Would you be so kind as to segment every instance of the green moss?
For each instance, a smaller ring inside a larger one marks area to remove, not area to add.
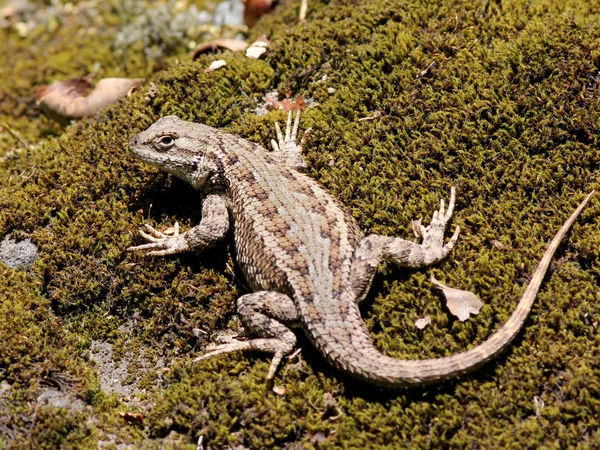
[[[190,187],[134,162],[126,150],[130,137],[167,113],[213,125],[265,144],[275,135],[272,122],[284,118],[281,112],[258,118],[252,111],[272,89],[313,98],[319,104],[304,114],[303,127],[313,126],[306,148],[311,174],[346,204],[366,232],[410,237],[410,220],[429,215],[454,183],[460,192],[455,222],[463,231],[451,258],[432,269],[408,272],[386,265],[376,279],[363,313],[378,348],[394,357],[419,358],[449,355],[483,341],[510,315],[547,242],[587,191],[598,187],[600,30],[598,11],[585,2],[515,1],[507,2],[371,2],[358,8],[353,2],[311,2],[307,24],[296,24],[297,3],[286,4],[260,22],[252,36],[269,33],[270,51],[261,62],[228,53],[225,68],[204,74],[212,55],[170,67],[153,78],[159,94],[146,101],[146,88],[96,117],[81,122],[0,167],[0,230],[31,237],[41,253],[31,276],[7,270],[1,281],[10,293],[0,307],[10,310],[0,324],[5,349],[0,369],[21,409],[10,409],[10,416],[32,418],[38,378],[51,369],[74,377],[88,409],[53,422],[45,414],[37,432],[28,434],[24,420],[12,428],[23,442],[58,442],[66,448],[90,445],[112,433],[126,443],[149,448],[155,445],[192,447],[200,435],[213,448],[241,445],[252,448],[463,448],[467,447],[592,448],[600,441],[595,420],[600,412],[599,315],[600,202],[594,199],[572,230],[521,334],[505,355],[469,376],[440,385],[392,393],[341,376],[301,337],[301,359],[286,363],[275,381],[286,389],[282,396],[264,391],[268,358],[249,354],[224,357],[193,366],[189,362],[219,330],[230,327],[235,299],[246,288],[232,268],[232,242],[202,254],[144,261],[125,252],[142,222],[164,227],[178,220],[184,230],[199,221],[198,196]],[[145,390],[137,396],[148,403],[144,427],[125,424],[119,413],[138,409],[98,389],[98,367],[85,358],[93,340],[112,344],[115,362],[128,363],[127,381]],[[428,280],[431,274],[451,285],[476,291],[486,304],[479,315],[464,323],[452,320]],[[325,393],[334,395],[340,417],[327,413]],[[429,313],[433,323],[424,330],[415,329],[414,320]],[[93,64],[93,58],[82,56],[81,65]],[[15,105],[23,90],[4,105]],[[27,116],[18,112],[17,125]],[[135,77],[125,65],[121,72]]]
[[[84,349],[80,345],[81,338],[66,331],[63,321],[52,312],[50,304],[41,293],[41,283],[32,280],[24,272],[3,268],[0,278],[0,290],[3,294],[0,304],[0,341],[4,347],[0,359],[0,374],[3,384],[0,396],[0,409],[2,417],[0,432],[6,441],[15,444],[17,448],[55,448],[61,446],[77,447],[91,441],[93,437],[84,414],[65,408],[56,408],[40,403],[39,397],[46,389],[59,389],[66,393],[72,392],[73,398],[82,397],[84,392],[95,383],[95,378],[86,361]],[[21,434],[24,429],[28,430],[27,434]]]

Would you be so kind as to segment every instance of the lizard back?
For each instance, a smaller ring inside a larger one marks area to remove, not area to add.
[[[363,236],[355,221],[339,203],[315,181],[305,175],[287,167],[259,146],[250,145],[241,138],[234,150],[223,156],[226,160],[223,165],[234,223],[234,233],[238,260],[252,289],[274,290],[291,296],[302,310],[305,303],[315,303],[318,308],[320,299],[338,299],[349,284],[349,273],[354,251]]]

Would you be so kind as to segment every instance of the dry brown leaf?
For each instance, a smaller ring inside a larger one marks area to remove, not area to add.
[[[126,422],[136,424],[143,425],[144,419],[145,418],[144,414],[140,413],[121,412],[120,415]]]
[[[462,322],[466,321],[471,315],[477,315],[483,305],[481,301],[474,293],[467,291],[449,287],[436,280],[432,275],[431,282],[442,291],[446,299],[446,304],[451,313],[455,316]]]
[[[325,409],[322,413],[322,418],[334,421],[336,420],[343,414],[338,406],[337,401],[334,396],[330,393],[323,393],[323,406]]]
[[[271,96],[267,95],[265,99],[267,103],[271,103],[276,109],[287,111],[295,111],[304,109],[306,107],[306,103],[305,99],[302,95],[298,95],[295,99],[285,99],[281,101],[277,100]]]
[[[212,62],[209,67],[204,70],[204,72],[211,72],[215,70],[219,69],[226,65],[226,61],[222,60],[216,60]]]
[[[494,247],[500,250],[504,250],[508,247],[500,241],[498,240],[492,240],[491,243]]]
[[[371,116],[363,117],[357,120],[360,122],[372,120],[376,119],[380,117],[381,117],[382,113],[381,111],[375,111]],[[420,220],[414,220],[413,223],[413,232],[414,230],[414,226],[416,225],[420,225]],[[418,236],[417,234],[417,238],[420,235],[420,231]],[[415,234],[417,233],[415,230]]]
[[[143,78],[134,79],[118,78],[109,78],[101,79],[92,90],[91,76],[81,78],[75,78],[59,81],[47,86],[43,86],[38,90],[37,103],[48,115],[61,120],[80,119],[94,114],[128,95],[132,89],[136,88],[144,82]]]
[[[309,441],[313,446],[318,446],[326,441],[326,438],[325,434],[321,432],[316,432],[318,433],[313,434]]]
[[[542,411],[545,407],[545,403],[542,398],[538,396],[534,396],[533,399],[534,404],[536,413],[536,417],[540,417]]]
[[[6,3],[0,9],[0,19],[8,19],[19,14],[28,10],[28,6],[25,2],[19,1],[10,1]]]
[[[416,320],[415,322],[415,326],[419,329],[423,329],[428,325],[431,323],[431,317],[428,315],[424,317]]]
[[[251,58],[257,59],[266,52],[268,47],[269,47],[270,43],[266,37],[266,35],[263,35],[251,44],[247,49],[245,55]]]
[[[245,50],[248,46],[246,41],[235,39],[216,39],[211,41],[202,43],[195,47],[190,53],[193,60],[197,59],[201,54],[208,53],[213,53],[219,50],[225,49],[233,52]]]

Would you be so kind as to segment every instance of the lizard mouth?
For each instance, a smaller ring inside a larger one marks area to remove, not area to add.
[[[137,142],[134,144],[135,138],[130,142],[129,149],[130,151],[136,159],[139,159],[145,161],[147,160],[143,157],[144,153],[142,149],[139,145],[135,145]]]
[[[140,140],[138,134],[136,134],[131,140],[129,143],[129,147],[132,149],[138,145]]]

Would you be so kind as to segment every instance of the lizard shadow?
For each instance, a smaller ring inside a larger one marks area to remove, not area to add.
[[[128,210],[133,214],[140,210],[144,211],[145,217],[155,219],[158,223],[164,215],[173,216],[176,220],[183,219],[189,219],[194,222],[199,222],[201,215],[201,201],[198,192],[190,186],[182,181],[163,173],[159,173],[151,182],[146,184],[139,192],[137,196],[130,202]],[[175,197],[178,201],[172,201]]]
[[[160,173],[140,191],[135,200],[130,203],[128,208],[132,214],[140,210],[144,212],[144,224],[150,219],[156,223],[160,228],[172,225],[176,222],[185,223],[181,228],[181,232],[198,225],[202,217],[202,197],[195,189],[188,184],[174,177]],[[156,264],[160,263],[161,259],[167,259],[175,261],[179,266],[189,268],[194,274],[204,270],[210,270],[220,274],[228,273],[228,264],[233,255],[233,237],[231,229],[222,241],[213,247],[200,251],[192,251],[155,258]],[[138,245],[147,242],[136,235],[133,245]]]
[[[184,221],[189,222],[189,228],[199,224],[202,217],[202,199],[198,191],[185,182],[166,174],[159,173],[153,181],[145,186],[135,200],[131,202],[128,209],[133,213],[140,210],[144,211],[146,219],[151,219],[160,224],[167,225],[164,221],[165,216],[172,218],[172,223]],[[194,251],[168,256],[181,261],[184,265],[191,267],[195,270],[201,268],[211,268],[217,270],[225,270],[227,262],[227,257],[223,256],[223,252],[233,242],[231,232],[229,232],[225,239],[214,247],[198,252]],[[139,243],[145,243],[140,238]]]

